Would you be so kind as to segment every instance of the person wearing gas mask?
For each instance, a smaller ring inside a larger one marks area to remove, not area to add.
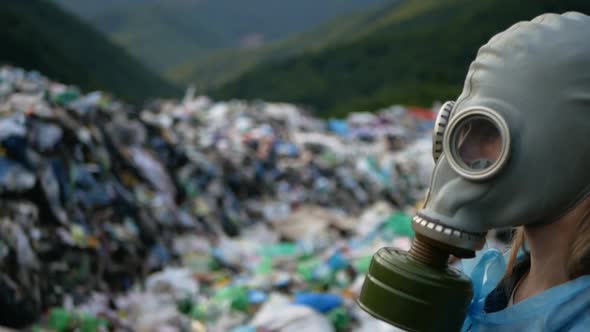
[[[570,11],[562,15],[546,14],[527,22],[522,22],[495,36],[480,49],[467,74],[463,91],[456,101],[445,103],[438,115],[433,138],[433,153],[436,164],[424,206],[412,220],[416,238],[409,253],[385,247],[374,256],[358,302],[361,307],[376,317],[408,331],[589,331],[590,325],[590,16]],[[519,227],[509,258],[494,250],[481,251],[476,259],[466,262],[472,266],[462,273],[447,266],[449,255],[467,259],[483,248],[488,229]]]

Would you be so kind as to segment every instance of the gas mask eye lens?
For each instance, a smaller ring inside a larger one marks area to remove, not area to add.
[[[500,157],[502,145],[501,135],[497,127],[488,119],[481,117],[474,117],[465,120],[458,128],[453,138],[454,142],[452,143],[456,148],[457,155],[463,166],[473,171],[482,171],[492,166]]]
[[[482,107],[476,107],[464,111],[453,118],[443,140],[443,149],[448,157],[448,161],[453,169],[462,176],[471,180],[484,180],[496,174],[507,162],[510,145],[510,135],[508,127],[505,121],[496,111]]]

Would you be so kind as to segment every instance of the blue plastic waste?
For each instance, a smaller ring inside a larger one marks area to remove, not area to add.
[[[240,326],[231,330],[231,332],[255,332],[256,330],[256,328],[252,326]]]
[[[307,306],[321,313],[326,313],[335,308],[341,305],[343,301],[341,297],[337,295],[324,293],[301,293],[296,295],[293,303],[299,305]]]
[[[344,136],[348,134],[349,133],[349,129],[348,125],[346,121],[334,119],[330,119],[328,122],[328,129],[333,132],[339,135]]]
[[[342,269],[348,266],[348,261],[340,252],[336,252],[329,258],[327,262],[330,268],[335,271]]]
[[[258,304],[262,303],[267,300],[267,296],[264,292],[257,290],[249,290],[248,293],[248,302],[251,304]]]

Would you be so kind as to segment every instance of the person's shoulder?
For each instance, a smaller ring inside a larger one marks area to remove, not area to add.
[[[589,331],[590,327],[590,308],[587,308],[586,312],[570,323],[568,327],[567,327],[558,331],[571,332],[584,332]]]
[[[573,293],[570,299],[560,304],[548,315],[547,320],[551,331],[568,331],[573,332],[590,331],[590,276],[585,276],[583,280],[577,280],[585,287],[581,287]]]

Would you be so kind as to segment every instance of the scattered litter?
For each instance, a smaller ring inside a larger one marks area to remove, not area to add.
[[[374,249],[386,244],[408,247],[413,235],[409,217],[421,203],[433,165],[429,149],[433,116],[397,105],[374,113],[354,113],[343,119],[322,120],[291,104],[212,100],[206,97],[194,97],[191,90],[183,100],[154,100],[138,110],[101,92],[83,94],[76,88],[51,81],[36,73],[3,66],[0,70],[0,272],[0,325],[44,331],[284,331],[393,331],[358,311],[354,302]]]

